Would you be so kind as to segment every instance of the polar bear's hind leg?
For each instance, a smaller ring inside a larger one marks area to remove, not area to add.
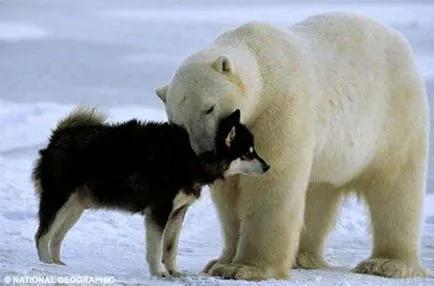
[[[404,278],[418,276],[425,276],[429,273],[420,265],[420,243],[423,209],[423,201],[425,194],[426,166],[425,159],[420,157],[423,153],[423,145],[415,144],[409,151],[409,158],[406,163],[402,164],[396,173],[389,175],[385,172],[379,170],[369,178],[365,178],[362,193],[368,205],[370,214],[373,233],[373,250],[370,258],[358,264],[352,271],[358,273],[369,274],[393,278]]]

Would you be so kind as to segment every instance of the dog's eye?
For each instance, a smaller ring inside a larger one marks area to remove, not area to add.
[[[241,158],[243,160],[248,160],[249,159],[249,155],[242,155]]]
[[[214,110],[214,106],[211,107],[204,112],[206,115],[211,114]]]
[[[241,158],[243,160],[250,160],[255,156],[253,155],[254,149],[251,147],[250,147],[247,152],[242,155]]]

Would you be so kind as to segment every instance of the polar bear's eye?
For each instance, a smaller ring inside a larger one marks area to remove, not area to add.
[[[213,112],[214,110],[214,106],[211,107],[205,111],[206,116],[207,115]]]

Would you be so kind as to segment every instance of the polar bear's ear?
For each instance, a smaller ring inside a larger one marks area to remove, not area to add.
[[[231,59],[226,56],[222,55],[223,56],[219,56],[211,65],[215,70],[223,74],[233,74],[234,72],[234,65]]]
[[[156,93],[159,98],[164,102],[162,103],[166,103],[167,92],[168,90],[168,85],[166,85],[161,87],[157,89],[156,88]]]

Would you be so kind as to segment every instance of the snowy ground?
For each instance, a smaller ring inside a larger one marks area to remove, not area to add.
[[[58,119],[71,109],[71,105],[45,104],[21,104],[0,101],[0,122],[5,123],[0,126],[0,172],[1,176],[0,199],[3,205],[0,211],[0,277],[23,275],[33,276],[42,275],[67,275],[114,276],[118,283],[160,283],[164,281],[150,280],[145,257],[144,229],[142,217],[104,211],[88,211],[71,231],[65,240],[63,250],[63,258],[69,267],[45,265],[38,262],[33,237],[36,227],[37,202],[29,178],[31,167],[36,155],[36,150],[45,144],[50,130]],[[370,285],[379,284],[434,283],[434,279],[421,279],[398,282],[394,280],[346,273],[350,267],[369,255],[370,235],[364,208],[352,198],[347,201],[336,230],[330,240],[327,257],[332,264],[339,267],[321,271],[292,270],[293,280],[284,284],[317,285],[352,285],[357,284]],[[221,238],[215,210],[206,191],[201,199],[189,212],[182,233],[178,262],[181,269],[191,273],[190,277],[170,282],[185,284],[242,284],[248,282],[235,282],[215,279],[196,275],[207,261],[219,255],[221,247]],[[423,261],[430,269],[434,269],[434,208],[426,208],[423,244]],[[160,120],[164,118],[163,112],[147,108],[123,107],[109,109],[111,120],[124,120],[134,116],[151,119]],[[434,195],[429,195],[427,204],[434,206]]]
[[[187,278],[171,281],[150,279],[145,260],[145,234],[141,217],[103,211],[87,212],[66,238],[62,255],[68,267],[45,265],[38,262],[33,237],[36,227],[37,204],[29,178],[31,168],[38,149],[46,143],[50,128],[77,103],[89,103],[107,107],[113,120],[122,120],[134,117],[161,120],[165,118],[161,105],[153,93],[153,89],[165,82],[181,59],[189,53],[204,46],[223,30],[249,20],[263,20],[284,26],[316,12],[331,10],[357,11],[398,28],[411,41],[427,84],[432,106],[434,91],[434,4],[429,1],[370,2],[365,3],[342,1],[337,5],[323,0],[315,4],[288,3],[282,0],[262,1],[220,1],[220,7],[210,6],[211,1],[183,1],[183,7],[174,1],[54,0],[16,0],[0,2],[0,226],[0,285],[6,276],[23,275],[73,275],[114,276],[118,284],[187,284],[191,285],[244,284],[249,283],[220,280],[198,275],[199,270],[211,259],[217,257],[221,248],[221,238],[215,211],[207,193],[189,212],[182,232],[178,265],[190,274]],[[341,218],[327,248],[327,258],[334,268],[320,271],[291,270],[292,280],[283,282],[269,281],[260,284],[331,285],[434,285],[434,278],[399,281],[347,273],[350,268],[370,254],[370,243],[367,218],[363,205],[351,198],[345,203]],[[427,195],[422,253],[424,264],[434,271],[434,194]],[[428,191],[434,190],[434,170],[429,172]]]
[[[68,267],[43,265],[38,262],[33,240],[36,224],[37,203],[29,179],[30,169],[38,148],[44,144],[51,128],[57,119],[69,111],[72,106],[53,104],[19,104],[7,102],[0,102],[0,122],[4,123],[0,128],[1,139],[0,148],[0,171],[3,177],[0,192],[0,199],[3,205],[0,211],[0,223],[3,227],[0,231],[0,276],[27,275],[85,275],[114,276],[119,283],[156,283],[155,279],[149,282],[149,275],[145,261],[144,229],[141,217],[102,211],[86,213],[66,239],[63,251],[64,260],[68,263]],[[346,204],[342,217],[336,231],[331,239],[327,255],[330,261],[341,267],[324,271],[292,271],[295,281],[286,283],[317,285],[332,285],[359,282],[374,284],[398,283],[396,281],[345,273],[350,267],[369,254],[369,235],[364,208],[351,198]],[[182,233],[179,260],[180,268],[189,272],[193,276],[171,283],[214,284],[232,284],[233,282],[201,277],[196,274],[208,260],[218,255],[221,247],[221,239],[216,215],[207,191],[204,196],[189,213]],[[434,210],[427,208],[423,244],[424,263],[434,269]],[[153,109],[132,107],[110,108],[111,120],[122,120],[135,116],[158,120],[163,119],[165,114]],[[419,282],[434,283],[434,280],[416,280]],[[429,204],[434,205],[434,196],[430,196]]]

